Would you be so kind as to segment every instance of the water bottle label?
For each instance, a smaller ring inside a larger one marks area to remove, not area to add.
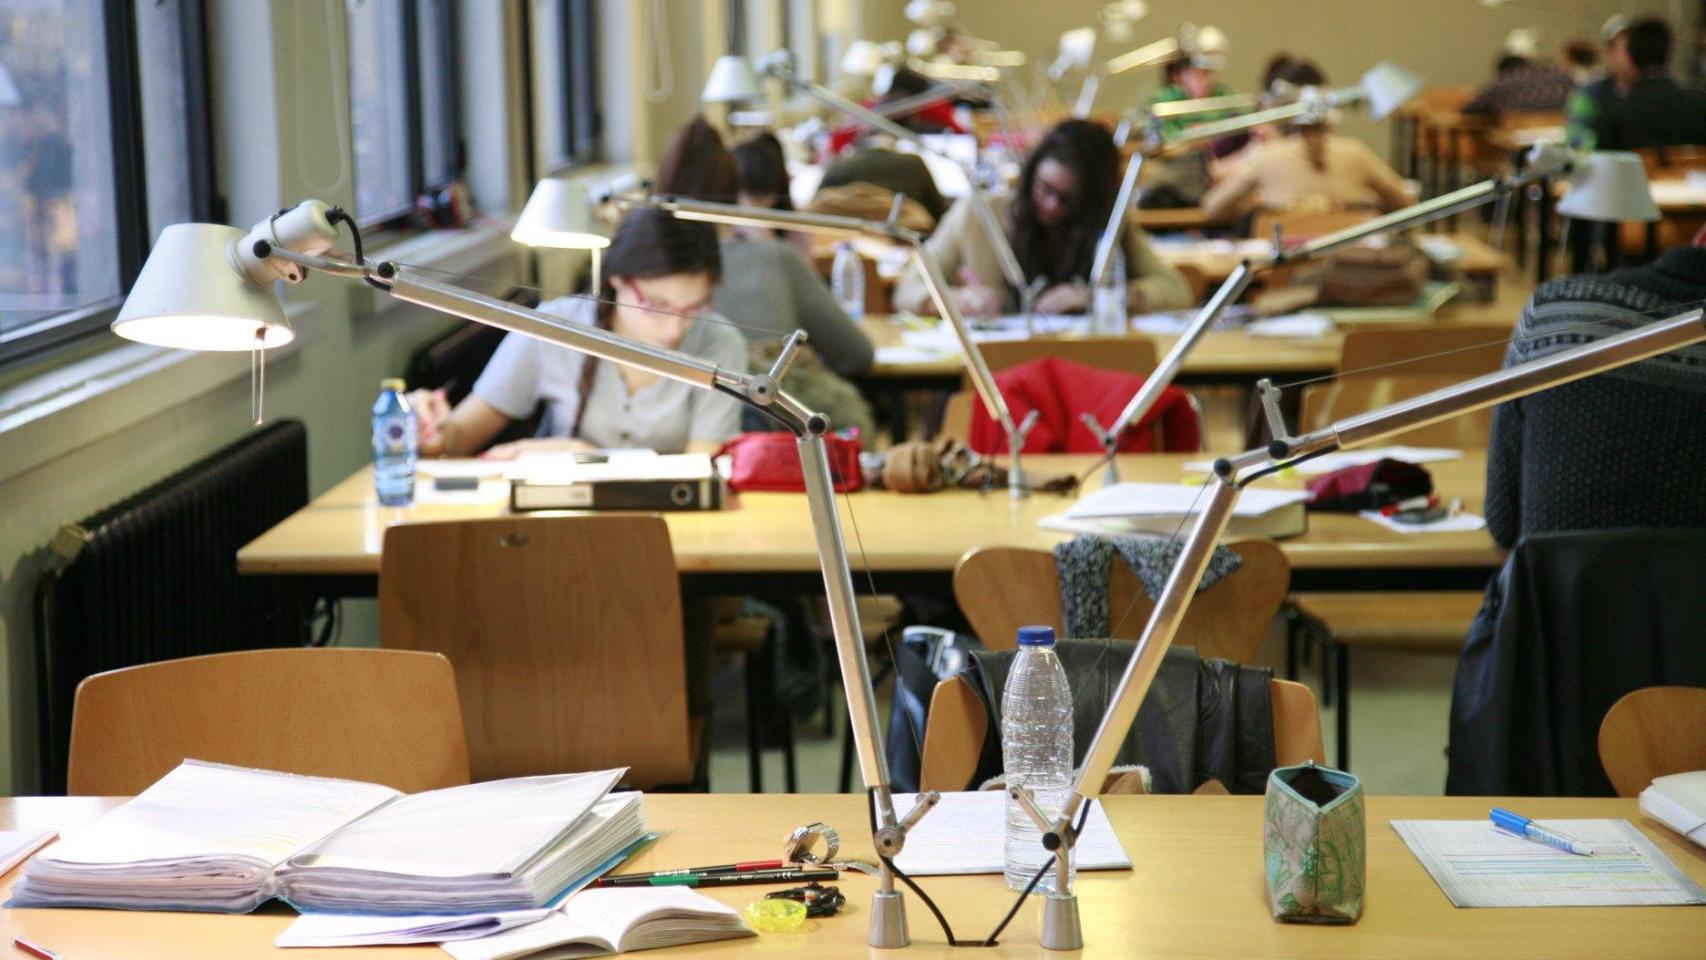
[[[386,449],[387,453],[394,455],[407,455],[407,447],[408,435],[405,422],[400,419],[389,419],[382,424],[382,442]]]

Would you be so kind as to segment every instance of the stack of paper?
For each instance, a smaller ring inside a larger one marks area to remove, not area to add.
[[[596,873],[645,834],[639,794],[607,795],[623,770],[501,780],[407,796],[378,785],[187,761],[137,797],[64,840],[26,866],[13,892],[14,905],[248,911],[272,896],[283,896],[299,907],[399,913],[535,908]]]
[[[645,835],[640,793],[604,795],[615,779],[578,777],[524,778],[486,782],[399,798],[291,859],[278,871],[279,895],[302,910],[390,913],[458,913],[540,907],[578,879],[587,878]]]
[[[942,793],[940,802],[911,831],[896,864],[910,875],[1001,874],[1004,870],[1006,793],[995,790]],[[1091,808],[1074,849],[1074,864],[1078,870],[1128,869],[1132,866],[1099,802],[1091,800]],[[903,817],[916,805],[916,795],[895,795],[896,814]]]
[[[1208,502],[1201,485],[1123,483],[1106,486],[1080,498],[1064,515],[1048,516],[1038,521],[1044,529],[1105,535],[1147,533],[1169,536],[1183,533],[1190,518],[1203,510]],[[1246,488],[1235,506],[1226,536],[1278,538],[1302,534],[1308,526],[1304,506],[1310,495],[1306,491]]]
[[[1698,844],[1706,846],[1706,771],[1693,771],[1658,777],[1639,795],[1639,808],[1645,813]]]

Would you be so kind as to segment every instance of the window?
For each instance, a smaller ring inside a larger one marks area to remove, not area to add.
[[[139,269],[154,238],[170,223],[218,216],[213,189],[202,0],[0,0],[0,359],[13,359],[106,327]]]
[[[351,110],[354,149],[356,210],[362,225],[397,223],[412,217],[417,197],[442,188],[462,174],[463,154],[457,100],[455,0],[347,0]]]
[[[537,156],[547,172],[598,158],[601,126],[598,107],[596,40],[593,0],[540,0],[533,5],[534,94],[537,99]]]

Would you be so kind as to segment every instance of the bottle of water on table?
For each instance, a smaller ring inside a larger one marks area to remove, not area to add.
[[[1058,817],[1071,792],[1073,772],[1073,706],[1067,676],[1055,650],[1055,632],[1052,626],[1025,626],[1018,631],[1019,652],[1012,663],[1003,692],[1001,715],[1001,741],[1006,785],[1028,787],[1037,805],[1051,820]],[[1055,857],[1042,846],[1040,830],[1021,804],[1009,796],[1006,801],[1005,876],[1009,888],[1022,891],[1045,862],[1052,864]],[[1052,866],[1035,891],[1053,891],[1057,883],[1057,873]]]
[[[1123,251],[1116,247],[1101,282],[1091,290],[1090,324],[1093,335],[1122,336],[1128,332],[1126,274]]]
[[[405,383],[402,379],[386,379],[381,382],[381,390],[372,408],[372,435],[375,487],[379,502],[387,506],[407,506],[413,501],[417,455],[417,432],[416,415],[410,408],[404,395]]]
[[[855,321],[863,316],[865,307],[865,272],[863,260],[848,241],[836,244],[836,252],[831,271],[831,283],[834,297],[844,312]]]

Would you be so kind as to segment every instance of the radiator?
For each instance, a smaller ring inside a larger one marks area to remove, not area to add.
[[[64,563],[43,575],[38,586],[36,616],[42,786],[46,793],[63,793],[75,687],[84,677],[106,670],[193,655],[304,643],[306,630],[301,612],[276,578],[238,576],[236,550],[308,502],[306,427],[298,420],[282,420],[257,431],[128,498],[59,531],[52,546]]]

